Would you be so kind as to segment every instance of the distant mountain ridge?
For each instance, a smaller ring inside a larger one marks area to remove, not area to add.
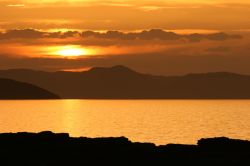
[[[56,95],[48,91],[33,85],[26,83],[15,81],[8,79],[4,79],[0,78],[0,99],[59,99],[59,96]]]
[[[118,65],[110,68],[96,67],[84,72],[51,72],[37,71],[24,69],[0,70],[0,77],[12,79],[33,84],[48,90],[66,99],[250,99],[250,76],[224,72],[196,74],[190,74],[183,76],[157,76],[146,74],[142,74],[123,66]]]

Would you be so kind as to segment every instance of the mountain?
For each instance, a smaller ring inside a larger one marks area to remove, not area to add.
[[[4,79],[0,78],[0,99],[56,99],[60,98],[56,95],[48,91],[33,85],[26,83],[15,81],[8,79]]]
[[[62,98],[97,99],[250,99],[250,76],[224,72],[196,74],[190,74],[183,76],[157,76],[146,74],[141,74],[123,66],[115,66],[110,68],[103,68],[99,67],[90,69],[89,71],[79,72],[51,72],[37,71],[24,69],[2,70],[0,72],[0,77],[12,79],[33,84],[48,90],[56,94],[59,94]]]

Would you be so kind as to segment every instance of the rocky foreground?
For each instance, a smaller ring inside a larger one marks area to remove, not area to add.
[[[51,132],[43,132],[39,133],[8,133],[0,134],[0,165],[13,166],[11,165],[20,166],[62,166],[67,165],[71,166],[88,165],[141,165],[199,165],[203,166],[226,165],[233,165],[237,166],[244,165],[250,165],[250,141],[236,140],[230,139],[225,137],[204,139],[199,140],[197,145],[184,145],[170,144],[162,146],[157,146],[151,143],[133,143],[124,137],[114,138],[73,138],[66,134],[55,134]]]

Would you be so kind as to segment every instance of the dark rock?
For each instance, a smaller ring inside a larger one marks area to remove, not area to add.
[[[133,143],[124,137],[114,138],[87,138],[83,137],[77,138],[73,138],[66,134],[56,134],[46,131],[48,132],[34,133],[8,133],[0,134],[0,147],[1,165],[6,165],[10,166],[15,165],[24,165],[28,166],[39,165],[51,166],[58,165],[62,166],[67,165],[73,166],[76,165],[155,165],[203,165],[250,165],[250,141],[235,140],[224,138],[220,138],[202,139],[198,141],[198,145],[180,145],[173,144],[157,146],[151,143]]]

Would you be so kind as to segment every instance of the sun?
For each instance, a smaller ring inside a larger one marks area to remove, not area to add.
[[[58,49],[55,53],[55,54],[66,57],[76,57],[86,55],[90,54],[88,53],[90,52],[86,49],[82,48],[79,46],[65,46],[58,48]]]
[[[94,56],[98,54],[98,53],[94,47],[84,47],[81,45],[55,45],[57,46],[52,46],[44,47],[44,49],[42,51],[51,58],[60,58],[75,59],[87,57]]]
[[[85,55],[86,54],[84,50],[80,49],[72,48],[68,48],[70,49],[65,49],[58,51],[58,54],[62,56],[78,56]]]

